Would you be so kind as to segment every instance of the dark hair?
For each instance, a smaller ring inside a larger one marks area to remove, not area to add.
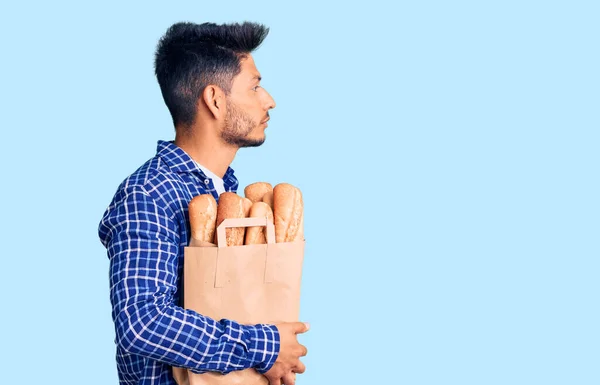
[[[240,59],[257,49],[268,34],[269,29],[262,25],[249,22],[219,25],[212,23],[197,24],[186,22],[182,22],[172,25],[158,43],[155,56],[155,72],[163,98],[172,117],[174,125],[187,127],[194,123],[196,116],[196,103],[206,86],[212,84],[219,86],[228,95],[231,89],[232,80],[240,71]]]

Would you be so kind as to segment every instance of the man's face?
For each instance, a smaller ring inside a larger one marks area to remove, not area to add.
[[[275,107],[275,102],[268,92],[260,86],[260,75],[250,54],[246,58],[241,60],[241,71],[234,79],[232,85],[230,94],[227,98],[227,112],[221,136],[228,143],[240,147],[251,147],[260,146],[265,140],[265,131],[269,117],[268,111]]]

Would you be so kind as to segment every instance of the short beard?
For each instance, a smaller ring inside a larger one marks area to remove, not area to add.
[[[239,109],[232,102],[228,102],[227,111],[224,128],[221,134],[222,139],[228,144],[236,146],[240,148],[245,147],[257,147],[263,144],[265,140],[265,137],[258,139],[250,139],[246,137],[258,126],[249,116]]]

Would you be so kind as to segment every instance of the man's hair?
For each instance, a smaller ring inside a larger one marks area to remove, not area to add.
[[[207,85],[217,85],[228,95],[231,89],[233,79],[240,71],[240,60],[258,48],[269,32],[268,28],[260,24],[248,22],[218,25],[214,23],[197,24],[186,22],[182,22],[172,25],[158,43],[155,56],[155,72],[163,98],[171,115],[175,126],[188,127],[194,123],[196,117],[197,101]]]

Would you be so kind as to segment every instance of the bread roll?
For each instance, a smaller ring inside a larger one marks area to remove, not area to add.
[[[216,225],[217,227],[222,223],[224,219],[235,218],[245,218],[244,198],[233,192],[225,192],[220,195],[217,210],[217,216]],[[238,227],[234,228],[226,228],[226,246],[236,246],[243,245],[244,241],[245,229],[244,227]]]
[[[303,240],[303,201],[301,191],[293,185],[286,183],[281,183],[276,185],[273,191],[273,203],[274,221],[277,243],[288,242],[292,242],[298,240]]]
[[[274,191],[271,184],[267,182],[256,182],[247,186],[244,190],[245,197],[251,200],[253,203],[261,201],[266,193]]]
[[[269,191],[263,196],[262,201],[266,203],[273,209],[273,191]]]
[[[191,232],[191,237],[197,241],[214,243],[214,238],[216,226],[217,212],[217,203],[214,197],[210,194],[203,194],[194,197],[188,204],[189,219]]]
[[[267,235],[266,226],[254,226],[246,228],[245,241],[245,245],[256,244],[263,244],[267,243]],[[252,206],[248,217],[254,217],[267,218],[273,224],[273,212],[270,206],[263,202],[255,202]]]

